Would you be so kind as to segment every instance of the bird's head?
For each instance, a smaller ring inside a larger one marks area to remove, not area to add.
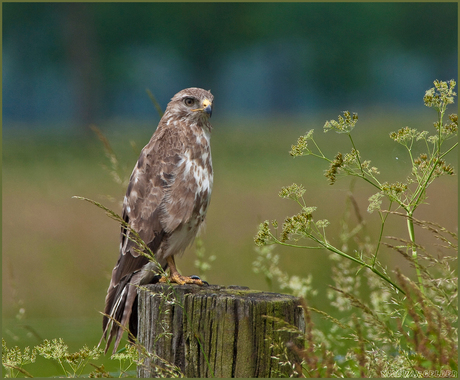
[[[211,117],[213,108],[213,96],[210,92],[200,88],[187,88],[176,94],[171,100],[167,107],[165,114],[168,113],[174,114],[180,117],[186,117],[190,119],[197,119],[206,120]]]

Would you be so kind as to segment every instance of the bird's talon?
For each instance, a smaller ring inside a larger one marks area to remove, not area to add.
[[[202,280],[199,276],[195,275],[191,275],[193,276],[190,276],[190,278],[196,280],[200,280],[204,285],[208,285],[210,284],[206,281]]]

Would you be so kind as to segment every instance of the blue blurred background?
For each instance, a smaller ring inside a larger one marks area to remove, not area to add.
[[[150,119],[154,113],[144,88],[150,88],[164,108],[173,94],[186,87],[197,86],[212,90],[217,96],[217,108],[222,116],[266,116],[278,114],[301,114],[325,107],[339,109],[356,104],[365,105],[386,104],[402,107],[420,105],[420,93],[426,90],[435,78],[457,78],[457,3],[400,3],[389,3],[68,3],[3,3],[3,121],[6,129],[14,122],[31,122],[62,123],[60,127],[75,128],[103,120],[118,118]]]
[[[277,197],[280,188],[294,182],[305,185],[308,206],[318,206],[316,219],[330,219],[328,238],[332,244],[340,244],[340,223],[347,211],[347,197],[351,190],[366,222],[366,231],[373,242],[380,231],[378,215],[366,213],[369,198],[375,191],[366,185],[342,179],[330,187],[322,174],[328,165],[312,158],[291,159],[288,149],[305,130],[315,129],[316,140],[328,157],[351,149],[343,135],[321,133],[323,124],[345,110],[358,112],[360,118],[355,131],[355,142],[362,156],[380,169],[382,181],[404,181],[411,168],[404,148],[389,140],[388,133],[407,126],[429,131],[437,114],[423,105],[423,96],[436,80],[458,79],[458,3],[386,3],[3,3],[2,78],[3,90],[2,333],[10,345],[35,345],[46,339],[62,337],[72,350],[98,343],[101,333],[101,315],[111,272],[118,258],[119,226],[95,207],[72,198],[75,194],[93,199],[120,213],[126,182],[141,150],[155,130],[159,117],[145,89],[152,91],[163,110],[171,97],[183,88],[195,86],[211,90],[215,97],[212,146],[215,181],[203,242],[207,256],[217,256],[206,278],[210,283],[226,285],[236,284],[262,290],[282,291],[251,270],[256,254],[253,240],[258,224],[267,219],[282,220],[298,211],[295,204]],[[330,263],[325,252],[276,248],[275,253],[280,254],[280,268],[287,273],[302,276],[313,274],[313,285],[319,295],[308,300],[313,307],[333,313],[326,294],[331,278]],[[452,178],[442,177],[429,190],[429,203],[415,216],[457,230],[457,185]],[[415,274],[406,261],[389,249],[383,247],[378,256],[390,270],[399,267],[409,276]],[[116,170],[89,125],[99,126],[117,157]],[[194,246],[177,263],[182,274],[196,274]],[[385,234],[407,238],[404,221],[397,218],[388,223]],[[54,367],[43,363],[41,369],[29,370],[36,376],[59,375]],[[424,231],[415,231],[420,244],[431,244]],[[447,158],[456,163],[455,152]]]

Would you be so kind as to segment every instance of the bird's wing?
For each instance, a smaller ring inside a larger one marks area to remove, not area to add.
[[[123,219],[139,236],[155,255],[165,236],[172,231],[170,227],[166,229],[163,221],[166,210],[164,204],[168,197],[169,190],[173,184],[184,160],[181,154],[181,141],[170,130],[165,130],[161,133],[154,135],[150,142],[144,148],[132,173],[123,205]],[[111,280],[106,297],[105,314],[111,317],[104,316],[103,321],[104,337],[110,329],[106,351],[113,337],[117,336],[114,351],[115,351],[121,338],[123,331],[114,320],[125,326],[129,320],[132,308],[137,292],[136,286],[141,280],[141,270],[149,260],[136,251],[137,245],[134,241],[130,240],[130,232],[122,225],[121,234],[120,253],[118,261],[112,272]]]

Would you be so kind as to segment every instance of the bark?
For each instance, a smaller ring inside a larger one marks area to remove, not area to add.
[[[289,341],[301,347],[305,324],[303,314],[298,298],[288,295],[249,290],[245,287],[225,287],[214,285],[200,287],[196,285],[179,285],[154,284],[139,290],[139,332],[138,336],[139,342],[150,352],[165,360],[147,358],[138,368],[138,377],[156,377],[172,365],[177,366],[186,377],[277,377],[289,375],[292,370],[292,363],[299,360],[286,345]],[[290,325],[297,327],[289,331],[278,331]],[[291,361],[289,365],[283,365],[273,356],[278,356],[282,362]]]

